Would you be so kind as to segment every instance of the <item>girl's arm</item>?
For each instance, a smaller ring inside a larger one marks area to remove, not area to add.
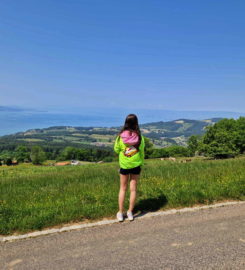
[[[145,143],[143,135],[142,138],[139,150],[140,150],[140,155],[143,162],[144,162],[145,152]]]
[[[118,155],[120,151],[121,150],[119,142],[119,136],[117,136],[117,137],[114,144],[114,150]]]

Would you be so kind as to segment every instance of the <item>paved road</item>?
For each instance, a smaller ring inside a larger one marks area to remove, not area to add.
[[[128,221],[103,226],[86,228],[81,230],[6,243],[0,244],[0,269],[36,269],[55,269],[122,269],[192,269],[245,269],[245,204],[241,204],[178,214],[163,216],[150,217],[143,219],[136,219],[132,222]]]

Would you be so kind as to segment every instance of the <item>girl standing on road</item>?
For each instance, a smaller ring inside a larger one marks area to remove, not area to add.
[[[144,149],[145,145],[144,138],[141,134],[140,129],[138,123],[138,117],[134,114],[130,114],[126,117],[125,122],[123,127],[119,133],[115,141],[114,147],[114,151],[119,154],[120,176],[120,189],[118,199],[119,206],[119,210],[117,213],[117,217],[118,221],[123,221],[124,204],[125,194],[127,190],[128,180],[130,177],[130,203],[129,208],[127,212],[127,216],[130,221],[134,220],[133,214],[133,210],[135,203],[136,198],[137,182],[139,178],[144,159]]]

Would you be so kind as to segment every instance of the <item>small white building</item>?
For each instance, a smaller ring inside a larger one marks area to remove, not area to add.
[[[80,165],[80,162],[77,160],[71,160],[71,165]]]

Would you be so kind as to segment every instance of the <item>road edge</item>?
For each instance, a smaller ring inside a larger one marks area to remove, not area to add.
[[[117,218],[112,220],[104,220],[96,222],[68,226],[64,226],[60,228],[48,229],[40,231],[37,231],[25,234],[19,235],[15,235],[3,237],[0,237],[0,243],[8,242],[12,242],[18,240],[31,238],[58,233],[66,232],[85,228],[111,224],[115,223],[119,223],[118,222]],[[227,202],[223,202],[219,203],[200,206],[193,207],[189,207],[177,209],[163,210],[155,212],[149,212],[145,214],[137,216],[136,214],[135,220],[136,219],[148,218],[154,216],[161,216],[179,213],[190,212],[191,212],[204,209],[214,208],[239,204],[244,204],[245,202],[245,201],[229,201]]]

